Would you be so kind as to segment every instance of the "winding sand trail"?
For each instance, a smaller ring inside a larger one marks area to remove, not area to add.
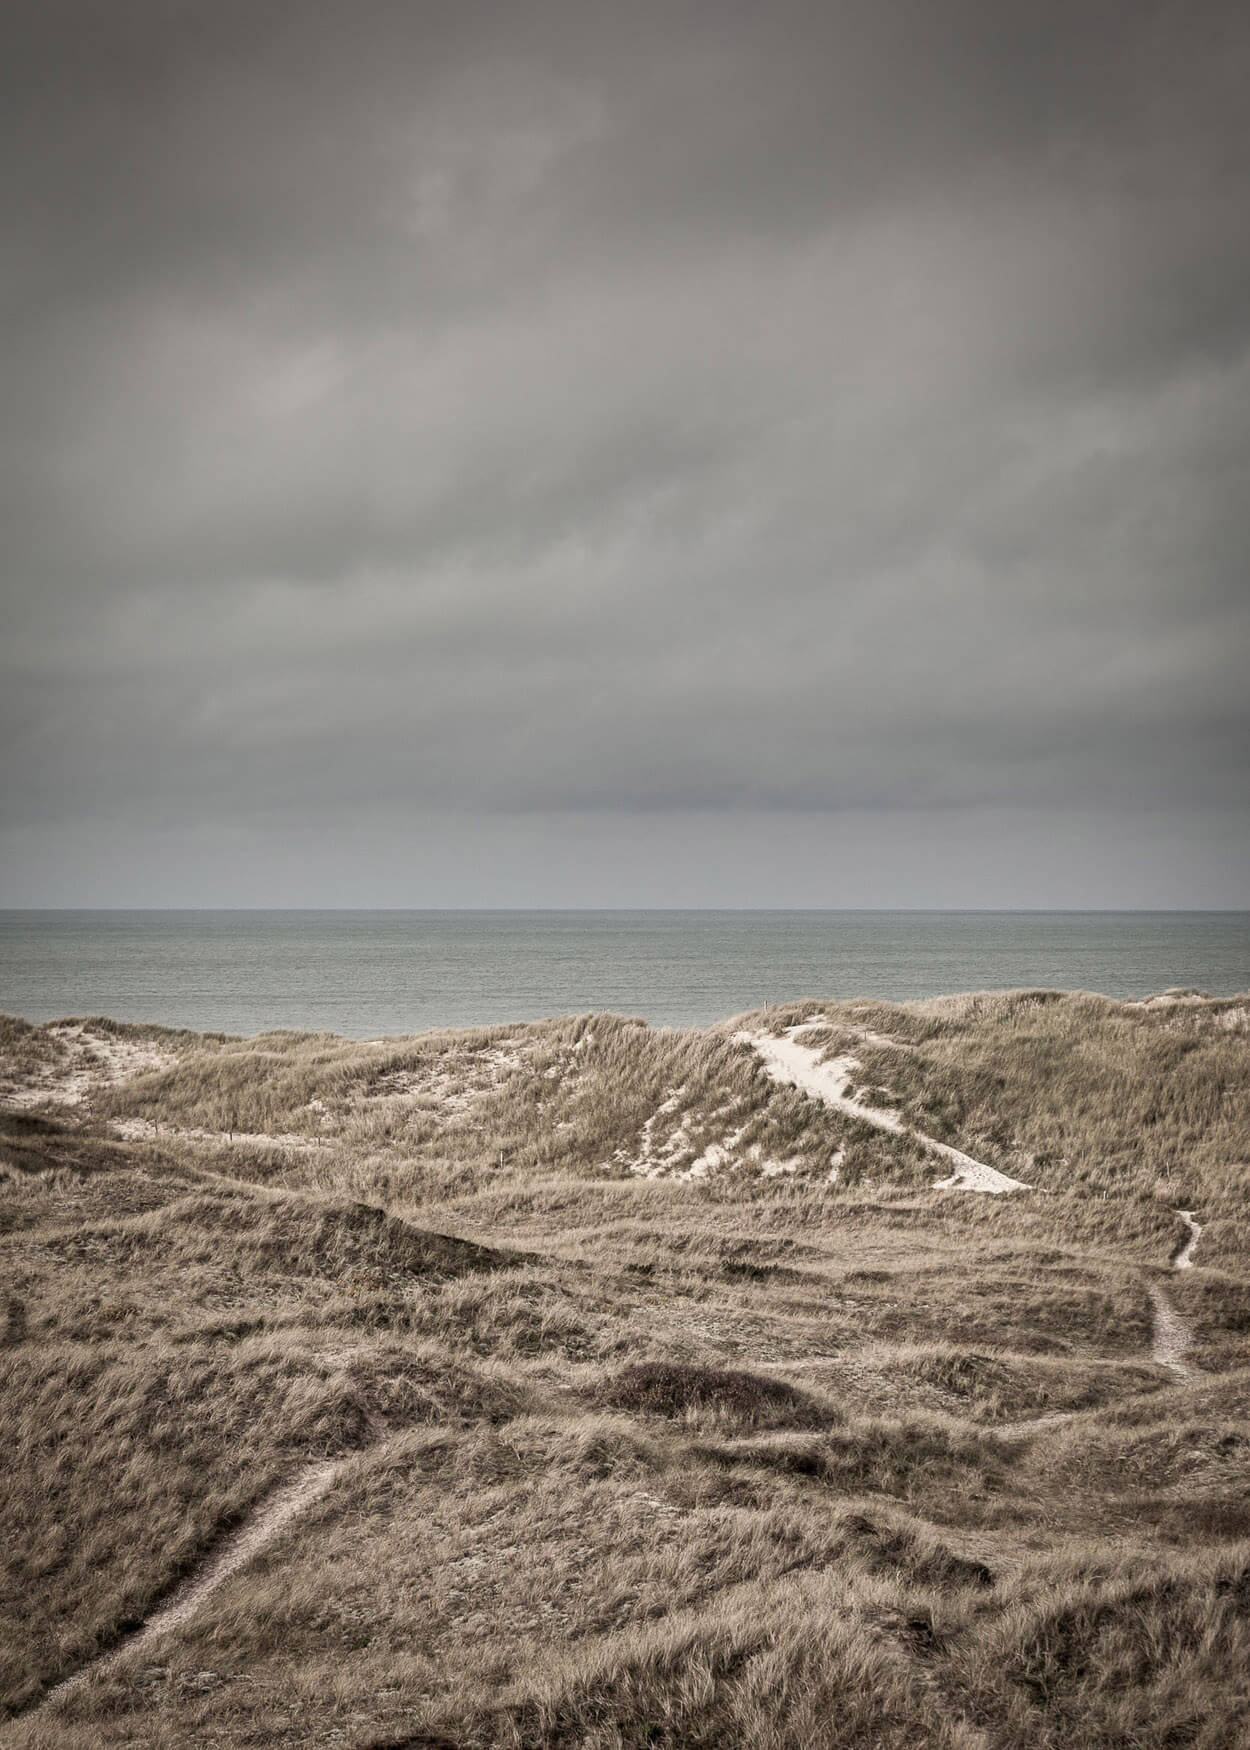
[[[1192,1255],[1203,1229],[1196,1221],[1191,1211],[1182,1210],[1178,1212],[1189,1231],[1188,1237],[1183,1243],[1173,1260],[1173,1268],[1177,1270],[1193,1268]]]
[[[1155,1362],[1169,1368],[1181,1378],[1192,1378],[1193,1368],[1183,1357],[1193,1342],[1193,1335],[1189,1326],[1176,1310],[1161,1283],[1150,1283],[1149,1289],[1154,1315],[1152,1357]],[[1179,1271],[1193,1267],[1193,1252],[1202,1231],[1192,1212],[1183,1210],[1179,1212],[1189,1234],[1172,1260],[1172,1268]]]
[[[827,1024],[817,1021],[790,1028],[784,1036],[740,1033],[734,1037],[752,1045],[760,1057],[768,1074],[778,1082],[795,1086],[829,1106],[886,1131],[910,1137],[928,1151],[952,1163],[954,1170],[949,1177],[934,1183],[934,1190],[964,1190],[995,1195],[1033,1188],[952,1147],[907,1126],[896,1111],[865,1104],[851,1097],[851,1074],[858,1066],[858,1060],[848,1053],[822,1062],[817,1050],[802,1043],[797,1035]],[[894,1043],[874,1035],[864,1035],[872,1043]]]
[[[851,1096],[852,1074],[859,1061],[849,1053],[822,1062],[815,1049],[804,1045],[797,1035],[826,1025],[817,1020],[788,1029],[783,1036],[741,1033],[734,1037],[756,1049],[768,1074],[779,1083],[795,1086],[832,1107],[891,1133],[908,1135],[927,1150],[953,1162],[956,1171],[948,1178],[935,1183],[933,1189],[977,1191],[992,1194],[1032,1188],[961,1152],[905,1125],[897,1111],[866,1105]],[[1153,1309],[1152,1359],[1185,1380],[1192,1376],[1192,1368],[1183,1357],[1194,1341],[1191,1330],[1159,1283],[1147,1285]],[[1011,1438],[1069,1421],[1081,1412],[1060,1411],[1001,1426],[993,1431]],[[1174,1270],[1192,1268],[1194,1248],[1202,1231],[1191,1210],[1178,1211],[1189,1233],[1171,1262]],[[871,1043],[893,1044],[880,1036],[864,1034]]]
[[[152,1643],[193,1616],[206,1599],[278,1537],[284,1528],[330,1490],[346,1460],[316,1462],[263,1500],[241,1526],[221,1542],[202,1565],[181,1583],[166,1602],[125,1638],[52,1687],[19,1718],[26,1718],[69,1696],[90,1679],[133,1653],[146,1651]]]
[[[1193,1334],[1188,1324],[1176,1310],[1162,1285],[1153,1281],[1147,1285],[1153,1311],[1151,1358],[1156,1364],[1169,1368],[1180,1380],[1193,1377],[1194,1369],[1183,1357],[1193,1342]],[[992,1432],[1012,1438],[1039,1432],[1044,1428],[1070,1422],[1084,1415],[1098,1414],[1097,1410],[1049,1411],[1037,1417],[997,1426]],[[1188,1230],[1188,1236],[1171,1262],[1174,1270],[1193,1268],[1192,1254],[1202,1230],[1191,1211],[1178,1211]]]

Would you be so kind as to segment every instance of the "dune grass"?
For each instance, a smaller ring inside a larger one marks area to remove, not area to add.
[[[798,1004],[695,1033],[602,1016],[365,1044],[291,1033],[244,1041],[82,1025],[0,1029],[4,1085],[24,1103],[0,1118],[0,1424],[7,1461],[0,1486],[0,1701],[18,1745],[669,1745],[1224,1746],[1247,1733],[1250,1640],[1250,1279],[1245,1270],[1250,1051],[1243,1003],[1111,1004],[1100,998],[1017,993],[920,1005]],[[924,1150],[770,1081],[739,1033],[803,1023],[819,1048],[857,1055],[862,1083],[907,1120],[1037,1188],[995,1199],[938,1192]],[[330,1458],[334,1482],[163,1640],[134,1648],[40,1710],[38,1697],[145,1619],[285,1485]],[[1149,1284],[1161,1282],[1195,1337],[1186,1379],[1152,1362]],[[1193,1271],[1168,1273],[1183,1207],[1205,1224]]]

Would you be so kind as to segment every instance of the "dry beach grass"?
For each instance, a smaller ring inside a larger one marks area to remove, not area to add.
[[[3,1442],[0,1682],[5,1742],[18,1745],[681,1746],[1221,1746],[1250,1737],[1250,1044],[1247,1003],[1175,998],[1146,1006],[1030,991],[911,1005],[801,1004],[686,1032],[603,1016],[361,1044],[293,1033],[238,1041],[92,1022],[2,1029]],[[752,1037],[800,1038],[814,1065],[850,1058],[853,1101],[900,1117],[892,1130],[772,1078]],[[948,1171],[929,1137],[1032,1187],[999,1196],[933,1189]],[[1185,1370],[1155,1360],[1153,1289],[1186,1325]],[[1191,1271],[1172,1271],[1184,1208],[1204,1227]]]

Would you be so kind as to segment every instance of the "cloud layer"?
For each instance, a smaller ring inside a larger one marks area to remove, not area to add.
[[[645,902],[787,902],[765,872],[747,896],[699,866],[699,849],[813,820],[853,858],[852,823],[890,818],[874,844],[931,844],[931,822],[999,819],[1013,843],[1064,843],[1090,876],[1027,894],[1028,904],[1161,900],[1134,864],[1158,853],[1170,869],[1167,903],[1250,903],[1238,864],[1249,815],[1250,123],[1243,93],[1250,27],[1229,5],[864,4],[749,6],[75,3],[10,20],[2,67],[6,392],[0,452],[6,546],[1,900],[351,900],[292,878],[318,835],[378,834],[395,879],[362,903],[508,902],[508,880],[474,886],[481,844],[525,862],[526,816],[553,822],[553,845],[602,843],[551,902],[614,896],[632,819],[687,862]],[[236,878],[201,892],[186,870],[203,834],[236,847]],[[964,903],[1011,903],[1012,856],[967,879]],[[830,890],[830,903],[872,903],[881,885],[867,880]],[[447,863],[413,853],[451,815]],[[927,903],[923,866],[894,903]],[[168,883],[144,865],[164,845]]]

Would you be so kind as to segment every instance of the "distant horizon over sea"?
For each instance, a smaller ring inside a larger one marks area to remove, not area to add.
[[[35,1021],[92,1014],[239,1035],[284,1028],[366,1037],[604,1010],[639,1016],[655,1025],[704,1025],[767,1003],[809,998],[914,998],[970,990],[1033,987],[1088,990],[1123,999],[1189,986],[1223,997],[1250,991],[1250,912],[760,911],[604,911],[0,910],[0,1011]]]

